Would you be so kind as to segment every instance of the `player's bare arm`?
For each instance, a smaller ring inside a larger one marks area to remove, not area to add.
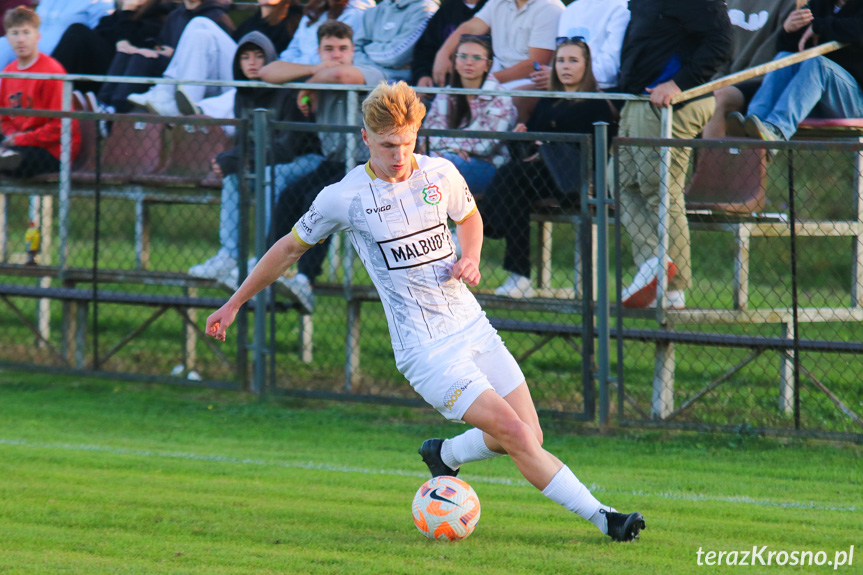
[[[462,256],[452,268],[452,278],[464,281],[469,285],[473,287],[477,286],[481,278],[479,268],[483,238],[483,224],[481,214],[475,210],[469,217],[457,225],[457,234],[459,242],[462,247]]]
[[[240,307],[276,280],[308,250],[308,246],[300,243],[292,234],[288,234],[275,243],[260,260],[243,283],[224,305],[208,317],[206,327],[206,333],[217,340],[225,341],[226,330],[233,322]]]

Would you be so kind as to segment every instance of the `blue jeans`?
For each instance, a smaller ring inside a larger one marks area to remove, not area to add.
[[[453,163],[465,179],[469,189],[472,193],[481,195],[486,191],[498,169],[493,163],[484,160],[473,158],[466,160],[462,159],[457,153],[445,152],[440,155]]]
[[[219,237],[222,250],[235,259],[238,259],[239,211],[240,194],[237,174],[227,175],[223,180],[221,199],[220,224]],[[309,154],[295,158],[291,163],[266,166],[265,174],[267,186],[271,182],[273,169],[275,172],[275,188],[276,198],[285,188],[318,168],[325,158],[318,154]],[[272,199],[268,187],[266,195],[265,213],[266,217],[266,229],[269,229],[272,210]]]
[[[768,73],[749,105],[747,113],[777,127],[788,140],[795,133],[800,122],[809,116],[824,118],[863,118],[863,93],[856,81],[844,68],[822,55],[800,63]],[[791,55],[787,52],[780,52],[775,59]]]

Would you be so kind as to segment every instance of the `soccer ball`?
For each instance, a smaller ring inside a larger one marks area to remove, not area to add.
[[[431,479],[422,485],[416,493],[412,505],[412,512],[415,525],[426,538],[444,541],[457,541],[468,537],[474,530],[481,514],[479,499],[471,486],[466,482],[451,476],[440,476]]]

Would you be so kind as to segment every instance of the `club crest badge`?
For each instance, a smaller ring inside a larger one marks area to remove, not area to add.
[[[436,205],[442,200],[442,195],[437,185],[433,184],[423,188],[422,193],[423,199],[427,204],[432,205]]]

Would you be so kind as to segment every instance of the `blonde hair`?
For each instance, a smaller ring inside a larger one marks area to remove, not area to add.
[[[362,103],[363,121],[366,129],[377,133],[381,133],[392,130],[400,131],[407,128],[419,128],[426,113],[426,110],[416,93],[407,83],[400,81],[394,84],[389,84],[382,82],[374,89]]]

